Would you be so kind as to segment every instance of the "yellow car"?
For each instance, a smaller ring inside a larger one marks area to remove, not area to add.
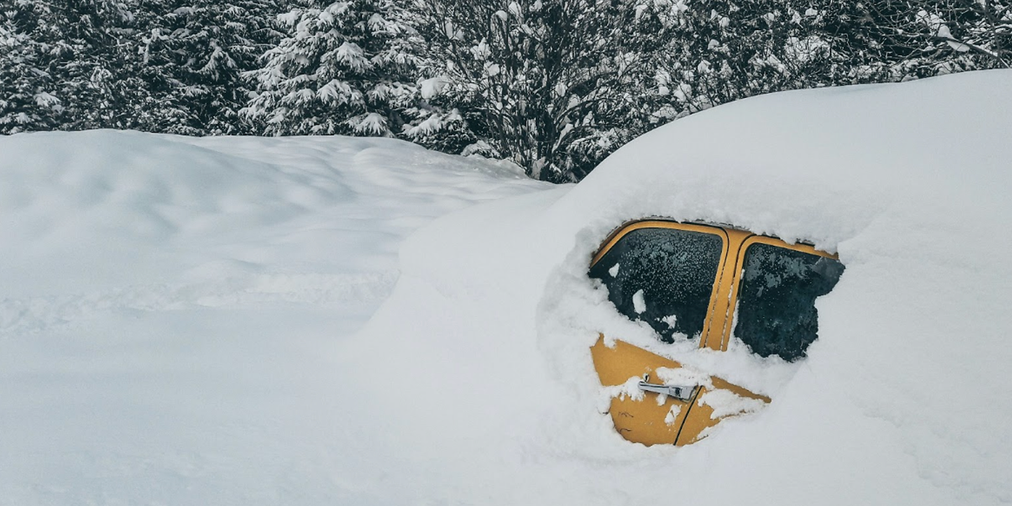
[[[628,223],[612,233],[592,258],[588,274],[608,290],[608,298],[622,315],[649,324],[662,342],[691,339],[700,347],[725,352],[732,338],[738,339],[763,358],[775,355],[787,361],[800,360],[817,336],[816,298],[831,291],[845,269],[836,256],[805,244],[789,244],[781,240],[722,225],[646,220]],[[686,370],[677,362],[622,341],[620,336],[602,336],[591,349],[594,365],[603,386],[618,389],[608,409],[617,431],[627,440],[644,444],[690,444],[706,437],[708,428],[729,417],[756,411],[772,400],[717,377]]]

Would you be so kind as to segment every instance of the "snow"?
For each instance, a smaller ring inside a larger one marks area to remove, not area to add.
[[[662,368],[656,369],[655,373],[659,381],[664,384],[689,387],[698,386],[703,386],[712,390],[713,385],[709,376],[701,371],[695,369],[690,366],[676,368],[678,369]]]
[[[766,405],[764,401],[740,396],[727,390],[716,390],[708,392],[701,396],[698,402],[700,406],[707,405],[713,409],[711,416],[712,419],[717,419],[728,416],[757,412]]]
[[[1012,320],[1003,302],[1012,298],[1008,191],[1012,189],[1007,132],[1012,131],[1012,72],[995,70],[900,84],[793,92],[740,101],[676,121],[623,147],[578,185],[486,204],[437,220],[402,245],[399,285],[356,340],[364,355],[376,355],[427,395],[389,398],[387,412],[427,413],[426,417],[392,417],[396,428],[383,435],[405,450],[385,463],[387,472],[422,476],[410,493],[388,489],[382,502],[396,503],[416,496],[468,504],[606,504],[660,501],[779,504],[998,504],[1011,501],[1012,449],[1012,399],[1000,393],[1012,389],[1012,348],[1005,343]],[[591,255],[614,228],[634,218],[655,217],[734,224],[791,241],[803,239],[839,255],[847,269],[834,291],[819,300],[820,338],[799,363],[754,357],[738,342],[726,354],[697,349],[698,342],[657,343],[649,326],[621,317],[586,272]],[[773,398],[758,412],[720,423],[702,443],[683,448],[643,447],[622,441],[601,411],[603,397],[629,390],[600,388],[587,351],[602,331]]]
[[[677,323],[677,315],[670,315],[666,317],[665,317],[660,320],[668,326],[668,328],[675,328]]]
[[[602,413],[606,413],[608,408],[608,403],[613,398],[629,398],[635,400],[642,400],[647,394],[637,386],[642,378],[632,377],[622,384],[604,387],[601,388],[602,395],[599,405],[599,409]],[[650,394],[658,396],[658,405],[663,404],[663,400],[661,400],[661,394]]]
[[[420,94],[426,100],[430,100],[439,95],[447,85],[451,82],[449,78],[443,75],[422,80],[419,82]]]
[[[436,133],[442,128],[442,120],[438,114],[433,114],[415,126],[411,126],[405,125],[405,133],[413,138]]]
[[[437,154],[397,140],[341,138],[189,138],[108,131],[26,134],[0,138],[0,339],[0,504],[334,504],[354,491],[351,458],[365,443],[349,432],[348,396],[357,400],[369,381],[387,379],[361,368],[339,350],[389,294],[398,277],[396,250],[405,236],[439,215],[483,201],[545,188],[508,166]]]
[[[668,414],[666,415],[664,420],[667,425],[673,425],[678,418],[681,412],[681,406],[678,404],[672,404]],[[658,395],[658,400],[660,403],[662,399],[660,395]]]
[[[999,504],[1012,502],[1010,345],[1012,276],[1008,160],[1012,160],[1012,71],[991,71],[907,83],[783,93],[720,106],[661,127],[623,147],[578,185],[550,186],[522,179],[516,171],[484,160],[439,155],[390,139],[308,138],[186,138],[103,131],[18,135],[0,141],[0,367],[0,504],[118,503],[247,504],[629,504],[643,502],[729,504]],[[659,343],[650,327],[617,314],[602,286],[586,276],[590,256],[615,227],[643,216],[725,223],[838,252],[847,269],[833,292],[818,300],[820,337],[798,363],[754,356],[738,341],[725,353],[698,349],[698,339]],[[738,398],[705,398],[726,413],[757,411],[720,423],[699,443],[681,448],[630,444],[616,434],[606,410],[611,395],[643,395],[633,384],[601,388],[588,351],[601,332],[685,363],[669,375],[716,375],[773,399],[761,409]]]
[[[59,98],[56,97],[48,93],[43,91],[43,92],[36,93],[34,97],[36,104],[42,107],[47,107],[55,109],[59,109],[61,107]]]
[[[344,41],[334,54],[336,60],[345,64],[351,69],[356,72],[362,72],[370,67],[370,63],[361,47],[352,42]]]
[[[361,91],[358,90],[349,83],[339,79],[333,79],[316,91],[316,96],[320,98],[324,103],[340,105],[351,103],[361,103],[363,99]],[[281,100],[286,103],[298,104],[313,100],[313,91],[309,89],[302,89],[289,93]],[[361,123],[366,123],[370,126],[375,125],[365,120]],[[364,117],[368,118],[370,114],[376,113],[369,113]],[[385,126],[380,126],[380,128],[385,128]]]
[[[387,127],[386,118],[378,113],[369,113],[356,117],[352,120],[356,132],[363,134],[379,135],[387,131]]]
[[[645,299],[644,292],[641,288],[640,290],[633,294],[632,303],[633,301],[634,311],[638,314],[643,313],[646,309],[646,304]]]

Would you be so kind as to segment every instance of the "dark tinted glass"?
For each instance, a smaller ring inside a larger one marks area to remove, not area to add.
[[[803,357],[807,348],[817,337],[817,311],[814,304],[816,298],[827,293],[835,286],[845,267],[837,260],[764,244],[753,244],[746,250],[739,294],[735,335],[748,345],[753,352],[762,356],[778,355],[788,361]]]
[[[715,234],[658,228],[633,230],[620,240],[590,269],[590,276],[601,280],[608,288],[609,298],[619,311],[630,318],[642,320],[651,325],[665,342],[672,342],[676,333],[694,337],[701,333],[706,315],[722,252],[722,239]]]

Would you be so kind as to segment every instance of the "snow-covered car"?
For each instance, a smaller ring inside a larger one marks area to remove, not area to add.
[[[793,244],[730,227],[646,219],[627,224],[612,234],[595,254],[588,274],[607,288],[609,299],[625,317],[646,322],[656,333],[660,341],[691,340],[703,348],[726,352],[732,337],[740,341],[761,357],[777,356],[786,361],[798,360],[817,336],[817,313],[814,300],[832,290],[844,269],[837,257],[805,244]],[[727,417],[756,411],[771,400],[719,378],[684,370],[679,363],[616,339],[607,344],[603,335],[591,350],[597,372],[604,386],[624,386],[631,389],[613,397],[609,409],[617,431],[629,441],[647,444],[690,444],[704,436],[705,431]],[[645,394],[656,394],[656,401]]]
[[[694,502],[713,504],[998,504],[1012,502],[1012,427],[1012,388],[1009,302],[1012,298],[1012,164],[1012,71],[987,71],[895,84],[798,91],[758,97],[720,106],[660,127],[619,149],[581,182],[489,203],[441,218],[405,241],[400,251],[401,276],[393,293],[360,336],[358,357],[383,357],[369,369],[410,383],[412,395],[372,394],[369,403],[384,405],[380,427],[360,426],[398,456],[383,460],[384,474],[415,477],[413,485],[450,502],[481,504],[608,504]],[[652,229],[714,227],[703,232],[727,236],[731,251],[703,265],[709,272],[659,269],[666,276],[695,276],[710,321],[664,307],[666,295],[624,279],[633,267],[621,257],[621,240],[646,223]],[[819,287],[797,293],[812,328],[778,344],[749,337],[748,248],[733,250],[745,237],[808,257],[796,263],[818,273]],[[632,405],[636,401],[657,430],[641,442],[679,443],[644,446],[623,439]],[[601,365],[609,353],[640,356],[611,374]],[[672,409],[686,395],[692,403]]]
[[[0,505],[87,503],[459,505],[770,504],[994,505],[1012,503],[1012,344],[1012,202],[1012,70],[960,74],[900,84],[799,91],[747,99],[701,112],[656,129],[616,151],[580,184],[557,186],[530,181],[514,170],[484,161],[441,155],[389,138],[190,138],[106,131],[15,135],[0,140],[0,238],[0,280]],[[766,309],[748,284],[753,274],[790,300]],[[687,252],[687,232],[706,234],[712,244],[684,258],[664,250]],[[669,290],[693,288],[683,308]],[[638,255],[640,234],[661,234]],[[783,321],[795,330],[779,334],[764,324]]]

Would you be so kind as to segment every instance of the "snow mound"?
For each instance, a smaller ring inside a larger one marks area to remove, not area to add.
[[[355,342],[361,357],[375,356],[424,394],[389,397],[386,438],[399,450],[384,468],[418,477],[409,489],[386,488],[381,503],[396,503],[417,495],[474,504],[607,504],[658,501],[779,504],[998,504],[1012,501],[1012,428],[1012,400],[1001,393],[1012,389],[1012,347],[1006,343],[1012,317],[1003,304],[1012,298],[1012,233],[1009,229],[1012,149],[1012,71],[991,71],[900,84],[791,92],[744,100],[694,115],[653,131],[619,150],[579,185],[493,202],[442,218],[405,241],[401,254],[403,274],[393,293]],[[799,364],[753,357],[743,345],[722,354],[696,349],[696,343],[657,344],[649,327],[622,318],[586,275],[590,256],[609,232],[628,220],[657,216],[677,220],[728,223],[790,241],[802,239],[839,254],[847,269],[833,293],[819,299],[820,337]],[[773,402],[760,412],[722,423],[700,444],[682,448],[643,447],[622,441],[600,410],[602,393],[587,350],[602,331],[771,395]]]
[[[199,139],[110,132],[34,134],[0,138],[0,238],[0,280],[0,504],[123,503],[602,505],[648,502],[783,504],[999,504],[1012,502],[1012,428],[1009,330],[1012,271],[1010,218],[1012,71],[963,74],[903,84],[792,92],[744,100],[673,122],[620,149],[580,185],[549,187],[489,162],[439,155],[394,140],[341,138]],[[820,335],[802,362],[755,358],[741,344],[722,354],[698,349],[693,341],[659,344],[648,327],[621,317],[587,275],[590,254],[622,222],[650,216],[731,224],[838,252],[847,269],[832,293],[818,300]],[[599,332],[632,342],[772,397],[765,409],[737,398],[707,398],[709,405],[744,416],[723,422],[698,444],[682,448],[632,445],[618,436],[601,408],[615,392],[600,387],[589,356]]]
[[[348,138],[191,138],[110,131],[35,133],[0,138],[0,384],[0,504],[300,504],[339,504],[355,490],[354,466],[340,457],[365,453],[365,443],[345,431],[359,418],[347,410],[366,374],[340,348],[389,294],[398,278],[397,251],[403,238],[438,216],[480,202],[548,187],[527,179],[515,167],[437,154],[398,140]]]
[[[65,320],[99,306],[166,307],[183,303],[216,304],[229,299],[309,299],[336,304],[358,299],[383,300],[396,280],[396,250],[404,236],[435,217],[478,200],[494,198],[532,186],[518,170],[430,152],[407,143],[382,139],[326,138],[259,139],[251,138],[190,138],[111,131],[48,133],[0,137],[0,236],[17,239],[0,243],[0,277],[6,281],[0,312],[0,331],[16,326],[20,331],[34,327],[30,313],[50,313],[53,321]]]

